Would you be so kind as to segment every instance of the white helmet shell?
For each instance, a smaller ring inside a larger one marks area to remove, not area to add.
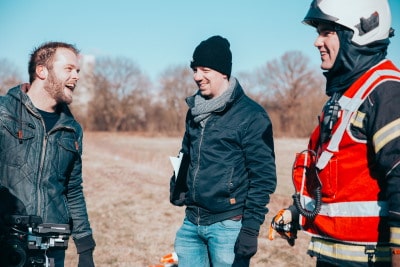
[[[332,22],[345,27],[353,31],[354,33],[352,40],[355,44],[364,45],[371,43],[375,41],[385,39],[390,36],[391,28],[391,14],[389,5],[387,0],[313,0],[309,10],[303,22],[315,27],[320,22]]]

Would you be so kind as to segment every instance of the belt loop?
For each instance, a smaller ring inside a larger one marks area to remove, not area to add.
[[[368,264],[369,266],[373,266],[373,261],[374,263],[373,259],[375,255],[376,249],[377,248],[373,245],[366,245],[365,248],[365,254],[369,255],[368,256]]]

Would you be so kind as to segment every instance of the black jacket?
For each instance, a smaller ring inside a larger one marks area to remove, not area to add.
[[[62,108],[60,118],[55,126],[47,134],[44,126],[44,122],[39,112],[33,105],[28,96],[18,86],[11,89],[6,96],[0,97],[0,185],[5,187],[25,205],[27,215],[34,215],[42,217],[44,223],[72,224],[72,236],[76,239],[84,238],[93,234],[88,219],[85,201],[82,189],[82,128],[73,117],[66,104]]]
[[[212,114],[207,120],[204,127],[195,122],[189,108],[186,119],[186,131],[182,143],[182,152],[189,155],[189,159],[184,198],[182,204],[186,204],[186,216],[194,224],[207,225],[243,214],[242,226],[258,230],[263,221],[268,210],[266,206],[269,202],[270,196],[276,189],[276,173],[272,126],[269,117],[262,107],[246,96],[238,81],[230,99],[222,109]],[[194,106],[194,95],[186,100],[190,108]],[[174,177],[170,184],[174,187]]]

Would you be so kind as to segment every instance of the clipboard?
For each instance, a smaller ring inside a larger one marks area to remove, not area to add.
[[[173,205],[180,206],[184,205],[185,197],[188,190],[187,183],[186,184],[187,179],[187,175],[188,169],[190,162],[190,158],[188,154],[180,152],[177,157],[169,157],[174,170],[174,174],[171,178],[170,183],[170,201]]]

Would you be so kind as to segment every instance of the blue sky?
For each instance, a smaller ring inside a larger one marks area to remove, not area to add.
[[[76,44],[83,54],[98,56],[121,56],[131,58],[149,78],[156,79],[167,67],[184,64],[189,64],[194,48],[202,41],[213,35],[219,34],[230,40],[233,56],[233,74],[243,71],[251,72],[260,67],[268,61],[280,58],[286,51],[300,51],[310,58],[312,64],[319,66],[319,54],[313,46],[316,34],[314,29],[301,23],[309,7],[310,0],[204,0],[200,1],[182,0],[102,0],[71,0],[67,1],[55,0],[0,0],[0,58],[6,58],[17,66],[23,78],[27,80],[27,63],[31,50],[43,42],[56,40]],[[388,56],[400,67],[400,0],[389,0],[392,9],[393,25],[397,35],[391,39]]]

